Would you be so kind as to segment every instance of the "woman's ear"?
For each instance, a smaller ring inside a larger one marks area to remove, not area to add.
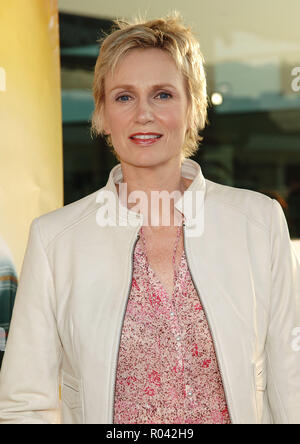
[[[107,119],[105,113],[105,109],[102,108],[100,112],[99,120],[102,122],[102,130],[105,135],[108,136],[111,132],[110,128],[107,122]]]
[[[105,116],[103,112],[102,119],[102,127],[105,135],[111,134],[110,133],[110,129],[107,123],[106,117]]]
[[[105,135],[109,135],[111,132],[111,130],[108,124],[107,125],[107,121],[103,112],[102,120],[103,124],[102,125],[103,131]]]

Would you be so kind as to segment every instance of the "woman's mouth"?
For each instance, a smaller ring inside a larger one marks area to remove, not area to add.
[[[162,138],[162,134],[154,133],[138,133],[134,134],[129,137],[132,142],[138,145],[142,146],[146,146],[151,145],[155,143]]]

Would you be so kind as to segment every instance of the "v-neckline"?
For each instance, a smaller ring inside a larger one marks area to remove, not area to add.
[[[157,273],[151,265],[147,259],[146,254],[144,250],[141,245],[139,247],[144,259],[146,267],[148,267],[149,272],[153,274],[152,275],[154,279],[159,285],[164,292],[168,297],[168,298],[172,299],[177,282],[178,278],[178,271],[182,263],[185,253],[184,249],[183,249],[177,268],[175,269],[176,275],[175,283],[174,283],[172,292],[170,295],[169,293],[165,287]]]

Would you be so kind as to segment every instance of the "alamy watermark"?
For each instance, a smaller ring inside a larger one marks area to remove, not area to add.
[[[291,87],[294,92],[299,92],[300,90],[300,67],[294,67],[291,72],[291,75],[295,78],[292,80]]]
[[[159,191],[151,191],[150,203],[146,193],[141,190],[136,190],[132,192],[127,197],[127,183],[119,183],[119,198],[112,191],[103,189],[98,192],[96,200],[100,205],[96,215],[96,220],[98,225],[103,227],[108,226],[128,226],[136,227],[141,225],[141,217],[143,226],[171,226],[171,219],[176,227],[182,224],[182,214],[184,214],[186,233],[187,237],[192,237],[201,236],[204,230],[204,191],[200,190],[193,191],[187,190],[183,194],[179,191],[168,192],[167,190]],[[171,213],[171,201],[172,199],[175,207],[172,220]],[[129,208],[127,206],[127,202],[134,205]]]
[[[292,340],[291,346],[293,350],[293,351],[298,352],[300,351],[300,327],[295,327],[292,331],[292,336],[296,337]]]
[[[6,70],[2,67],[0,65],[0,92],[6,92]]]

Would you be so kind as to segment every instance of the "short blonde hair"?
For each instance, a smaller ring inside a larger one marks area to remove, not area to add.
[[[176,11],[164,18],[146,21],[140,18],[136,18],[131,22],[123,20],[114,20],[115,25],[111,34],[102,37],[99,41],[101,47],[95,67],[93,90],[95,108],[92,117],[91,133],[97,135],[104,134],[103,123],[105,92],[105,77],[108,72],[113,73],[118,62],[130,49],[145,48],[158,48],[168,52],[182,73],[187,85],[187,93],[189,101],[189,125],[182,150],[181,161],[195,154],[203,137],[199,136],[199,131],[204,129],[207,119],[207,109],[208,105],[206,77],[204,69],[204,58],[201,52],[199,43],[190,28],[183,25],[179,12]],[[112,147],[110,135],[106,136],[108,145]],[[113,148],[113,153],[120,162],[119,157]]]

